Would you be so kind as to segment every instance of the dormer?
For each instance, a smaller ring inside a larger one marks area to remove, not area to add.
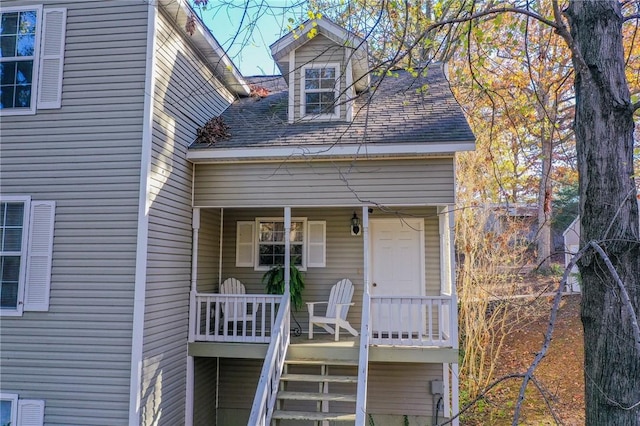
[[[308,120],[321,121],[353,121],[353,100],[356,93],[365,90],[369,85],[368,48],[365,40],[325,18],[307,20],[295,30],[284,36],[270,46],[272,55],[288,86],[288,123]]]

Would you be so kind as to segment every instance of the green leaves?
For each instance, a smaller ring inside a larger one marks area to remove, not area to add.
[[[262,280],[268,294],[284,294],[285,288],[284,269],[283,265],[275,265],[263,275]],[[290,265],[290,288],[291,304],[296,311],[303,307],[302,292],[305,286],[304,278],[301,272],[294,265]]]

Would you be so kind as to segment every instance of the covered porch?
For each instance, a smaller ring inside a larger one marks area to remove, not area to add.
[[[305,279],[303,302],[327,301],[332,285],[345,277],[353,282],[355,290],[346,320],[358,331],[366,322],[367,328],[365,335],[370,345],[383,345],[434,348],[456,346],[455,295],[452,290],[452,267],[451,214],[447,205],[442,206],[402,207],[382,209],[367,206],[314,208],[194,208],[193,280],[190,302],[190,342],[231,343],[270,343],[273,327],[282,300],[280,295],[266,294],[263,275],[269,268],[269,262],[294,262]],[[306,335],[309,328],[307,308],[303,306],[300,310],[292,310],[291,329]],[[220,294],[220,284],[229,278],[235,278],[245,286],[246,294]],[[325,331],[316,327],[314,333],[319,339]],[[340,339],[351,335],[343,333]]]
[[[348,160],[215,162],[195,165],[193,223],[192,277],[190,302],[188,390],[199,396],[224,395],[215,406],[216,415],[240,410],[248,416],[243,424],[267,424],[272,419],[294,419],[284,411],[304,409],[309,401],[286,401],[294,387],[282,389],[282,380],[290,380],[291,370],[317,369],[321,372],[349,370],[350,391],[350,408],[326,399],[327,387],[337,392],[343,384],[331,384],[326,377],[304,377],[304,398],[320,398],[316,410],[305,419],[330,419],[329,415],[340,411],[360,426],[371,413],[400,416],[415,408],[415,415],[428,416],[431,406],[438,415],[437,395],[445,395],[444,416],[457,411],[457,305],[453,281],[453,233],[454,171],[452,158],[446,157]],[[342,332],[338,342],[316,326],[313,340],[307,339],[310,323],[305,303],[328,301],[333,284],[347,279],[353,284],[354,290],[346,319],[358,336]],[[295,265],[305,278],[301,309],[291,309],[288,296],[268,295],[262,277],[275,264]],[[244,284],[244,294],[222,294],[219,287],[230,277]],[[208,419],[210,406],[206,400],[186,410]],[[306,393],[319,379],[324,390],[311,396]],[[378,388],[393,391],[395,402],[377,392]],[[301,330],[299,341],[292,329]]]

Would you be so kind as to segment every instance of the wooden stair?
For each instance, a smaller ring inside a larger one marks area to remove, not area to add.
[[[357,371],[358,363],[353,361],[333,360],[288,359],[285,363],[284,371],[280,380],[281,386],[277,396],[277,407],[272,416],[273,424],[318,425],[324,425],[338,423],[354,424],[357,383]]]

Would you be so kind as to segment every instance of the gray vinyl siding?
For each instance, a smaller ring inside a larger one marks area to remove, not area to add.
[[[157,45],[156,84],[154,98],[153,139],[151,166],[151,205],[149,217],[142,381],[141,424],[175,425],[184,423],[185,405],[189,294],[191,280],[192,224],[191,192],[194,168],[186,159],[187,146],[194,140],[197,128],[213,117],[219,115],[228,104],[224,99],[231,97],[220,85],[209,69],[185,39],[178,37],[179,29],[172,26],[171,18],[160,12],[157,27]]]
[[[199,207],[241,207],[262,206],[266,207],[295,206],[349,206],[365,204],[396,205],[441,205],[454,203],[454,166],[452,157],[429,159],[393,160],[366,160],[337,162],[288,162],[229,164],[199,164],[196,168],[195,191],[195,205]]]
[[[296,121],[302,118],[300,113],[301,97],[301,79],[303,78],[302,69],[305,65],[312,64],[324,64],[335,63],[339,64],[339,70],[341,77],[339,90],[342,95],[337,102],[340,104],[340,119],[345,120],[346,118],[345,92],[346,88],[345,65],[345,48],[337,44],[328,38],[322,35],[317,35],[295,51],[295,60],[294,101],[295,109],[294,118]]]
[[[364,279],[363,241],[362,236],[350,236],[350,220],[355,208],[293,208],[291,218],[302,217],[312,220],[326,221],[326,268],[308,268],[303,274],[305,278],[305,287],[303,298],[305,302],[326,301],[333,285],[342,278],[349,278],[356,287],[352,301],[356,304],[349,309],[348,320],[358,330],[360,325]],[[225,209],[224,215],[223,256],[222,280],[233,276],[244,283],[248,293],[264,294],[265,290],[262,281],[263,271],[255,271],[253,267],[235,267],[236,227],[237,221],[252,221],[257,217],[283,217],[283,209]],[[375,209],[370,217],[381,218],[394,216],[397,211],[402,214],[423,216],[425,221],[426,295],[440,295],[440,260],[438,219],[435,207],[397,209],[387,213]],[[294,314],[304,330],[308,330],[308,315],[306,307]],[[217,263],[218,257],[200,259],[200,264]],[[200,234],[200,246],[211,243],[207,242],[208,237]],[[316,332],[325,333],[322,329],[316,328]]]
[[[54,200],[56,208],[49,312],[25,312],[22,317],[2,317],[0,327],[2,378],[2,391],[19,393],[20,398],[45,399],[45,424],[50,425],[122,425],[128,422],[132,322],[144,91],[147,18],[147,4],[135,1],[3,1],[3,7],[33,4],[68,8],[61,109],[37,110],[35,115],[2,117],[2,140],[0,162],[0,178],[3,194],[31,195],[34,200]]]

